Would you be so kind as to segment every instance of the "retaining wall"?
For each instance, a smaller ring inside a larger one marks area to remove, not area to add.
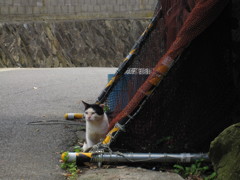
[[[84,67],[88,66],[103,67],[117,67],[128,53],[135,42],[149,23],[149,19],[112,19],[110,20],[74,20],[54,21],[20,22],[0,23],[0,67]]]

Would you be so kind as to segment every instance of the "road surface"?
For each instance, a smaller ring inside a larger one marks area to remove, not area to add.
[[[38,125],[33,123],[40,121],[59,120],[64,120],[63,115],[67,112],[81,112],[82,107],[81,100],[88,102],[94,102],[107,83],[107,74],[116,72],[115,68],[48,68],[44,69],[0,69],[0,180],[58,180],[65,179],[62,175],[63,171],[59,167],[59,162],[60,156],[58,152],[65,151],[77,141],[75,131],[77,125],[53,124]]]

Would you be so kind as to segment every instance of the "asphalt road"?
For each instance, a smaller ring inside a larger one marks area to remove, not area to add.
[[[83,107],[80,101],[94,102],[107,83],[107,74],[116,72],[116,68],[59,68],[53,69],[48,68],[44,69],[0,69],[0,180],[58,180],[65,179],[62,175],[63,171],[59,168],[60,151],[65,151],[77,141],[75,133],[76,125],[53,124],[37,125],[28,123],[40,121],[59,120],[64,120],[63,115],[67,112],[81,112]]]

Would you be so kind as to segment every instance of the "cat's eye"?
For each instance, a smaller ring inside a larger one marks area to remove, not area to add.
[[[88,112],[85,112],[85,114],[88,114]]]

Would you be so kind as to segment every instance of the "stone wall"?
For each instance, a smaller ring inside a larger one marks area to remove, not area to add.
[[[109,67],[114,66],[118,66],[149,23],[149,19],[112,19],[110,20],[87,20],[51,21],[23,22],[0,23],[0,67],[67,67],[102,66]]]
[[[158,0],[0,0],[0,16],[2,20],[7,16],[11,16],[17,18],[21,18],[23,15],[25,19],[27,15],[28,16],[48,16],[48,18],[58,17],[58,16],[62,17],[67,15],[71,15],[87,17],[119,17],[125,17],[134,16],[134,14],[151,14]]]
[[[84,66],[118,66],[131,48],[134,43],[146,27],[153,12],[155,6],[158,0],[0,0],[0,67],[61,67]]]

